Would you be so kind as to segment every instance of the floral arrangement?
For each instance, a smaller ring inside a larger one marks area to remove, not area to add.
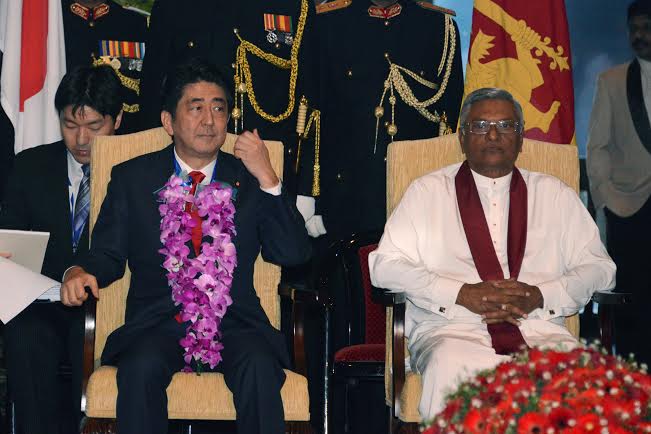
[[[511,361],[502,363],[493,370],[481,372],[473,379],[462,384],[456,392],[448,396],[444,410],[437,415],[423,434],[483,433],[536,434],[597,434],[651,433],[651,380],[645,365],[638,366],[632,359],[627,361],[606,354],[596,344],[568,351],[531,349],[518,355]]]
[[[161,219],[160,229],[161,233],[160,239],[164,247],[159,252],[165,256],[163,266],[167,271],[167,277],[175,304],[181,306],[179,322],[189,322],[185,337],[180,340],[180,344],[184,349],[185,371],[191,371],[190,365],[193,359],[199,364],[208,364],[212,370],[221,360],[220,323],[232,301],[229,295],[237,260],[235,247],[232,241],[236,233],[234,222],[235,209],[232,200],[232,187],[214,181],[193,196],[181,177],[173,175],[158,194],[162,202],[159,208]],[[189,258],[190,248],[187,244],[191,239],[192,228],[197,224],[190,214],[185,211],[186,203],[191,203],[197,208],[199,215],[203,219],[202,230],[204,237],[211,238],[210,242],[202,242],[199,256]]]

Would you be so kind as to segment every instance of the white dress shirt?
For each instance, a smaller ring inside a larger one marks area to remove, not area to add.
[[[644,102],[648,117],[651,121],[651,62],[638,57],[641,73],[641,82]]]
[[[217,158],[210,163],[198,171],[202,172],[205,176],[204,178],[199,185],[205,186],[211,183],[213,174],[217,160]],[[196,169],[193,169],[185,162],[179,157],[175,148],[174,150],[174,156],[180,167],[182,172],[189,173]],[[280,196],[282,189],[282,183],[279,182],[276,186],[268,188],[264,188],[260,187],[262,191],[275,196]]]
[[[69,182],[68,186],[69,190],[69,202],[71,215],[71,219],[74,218],[74,212],[75,204],[81,182],[83,178],[82,164],[76,161],[72,154],[69,152],[67,152],[67,166],[68,180]],[[72,225],[72,219],[70,224]]]

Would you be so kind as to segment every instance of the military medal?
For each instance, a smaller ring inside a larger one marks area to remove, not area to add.
[[[270,44],[274,44],[279,41],[290,46],[293,44],[293,30],[292,17],[290,16],[270,14],[264,14],[264,21],[265,31],[267,31],[267,40]]]

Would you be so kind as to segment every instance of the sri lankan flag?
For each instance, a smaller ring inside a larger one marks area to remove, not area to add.
[[[475,0],[474,5],[470,48],[467,66],[465,90],[466,94],[483,87],[499,87],[508,90],[522,104],[525,120],[525,137],[561,144],[574,143],[574,100],[569,35],[564,0],[550,0],[530,2],[519,0]]]

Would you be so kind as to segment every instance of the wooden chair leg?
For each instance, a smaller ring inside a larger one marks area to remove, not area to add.
[[[116,434],[117,432],[115,419],[102,419],[88,418],[84,417],[81,423],[81,434]]]
[[[315,434],[309,421],[294,421],[292,422],[286,422],[286,427],[285,434]]]

